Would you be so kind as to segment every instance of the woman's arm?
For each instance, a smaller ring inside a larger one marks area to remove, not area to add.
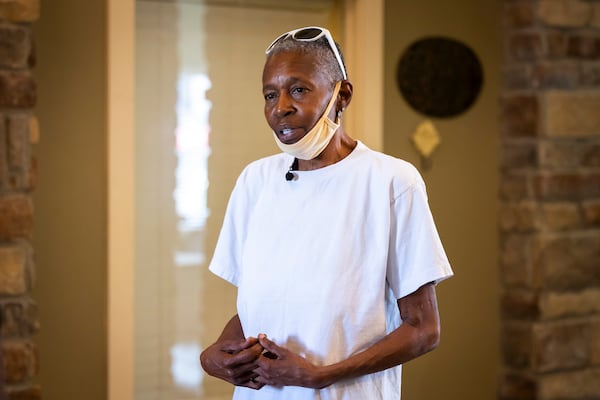
[[[341,380],[353,378],[387,369],[406,362],[430,351],[438,346],[440,335],[440,326],[436,295],[434,285],[430,283],[423,286],[413,293],[397,301],[401,317],[403,321],[402,325],[365,350],[337,363],[326,366],[319,367],[312,364],[302,357],[279,346],[269,340],[263,335],[259,335],[259,342],[265,350],[273,354],[277,358],[265,357],[260,357],[256,371],[259,376],[256,381],[265,384],[277,386],[294,385],[315,388],[323,388]]]
[[[203,351],[200,356],[201,365],[208,374],[224,380],[235,385],[249,387],[255,389],[259,389],[264,385],[253,380],[257,375],[253,370],[257,368],[257,360],[263,351],[262,347],[258,342],[257,338],[250,337],[245,338],[238,315],[236,314],[226,325],[223,331],[216,342]]]

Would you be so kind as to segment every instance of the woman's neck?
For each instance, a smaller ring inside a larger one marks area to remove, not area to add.
[[[303,171],[314,170],[328,166],[338,162],[348,156],[353,151],[357,144],[357,141],[348,136],[342,128],[340,127],[327,146],[320,155],[313,159],[309,160],[298,160],[298,170]]]

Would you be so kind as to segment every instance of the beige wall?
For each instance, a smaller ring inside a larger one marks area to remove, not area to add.
[[[39,345],[41,361],[39,379],[44,399],[106,399],[106,393],[106,236],[106,183],[105,46],[105,0],[53,0],[42,2],[41,18],[35,25],[35,37],[38,63],[34,71],[39,85],[39,100],[36,112],[40,119],[41,139],[35,149],[39,167],[38,186],[35,192],[35,224],[34,241],[37,281],[33,295],[39,306],[41,331],[36,340]]]
[[[497,120],[496,113],[500,54],[499,33],[500,12],[496,0],[466,0],[454,1],[422,0],[417,2],[387,1],[385,12],[385,82],[384,151],[420,165],[419,156],[409,140],[415,128],[425,117],[414,112],[401,97],[395,82],[396,65],[403,52],[412,42],[425,36],[442,35],[463,41],[477,53],[483,65],[485,77],[483,91],[474,106],[462,115],[448,119],[432,119],[442,138],[442,143],[433,156],[431,168],[423,173],[428,189],[430,203],[443,241],[456,275],[453,279],[441,284],[438,289],[442,322],[442,345],[434,352],[405,366],[403,389],[405,399],[491,399],[496,397],[495,393],[498,359],[498,295],[496,213],[497,181]]]

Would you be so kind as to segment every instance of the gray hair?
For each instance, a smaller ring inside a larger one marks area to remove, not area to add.
[[[274,54],[285,52],[299,52],[305,54],[310,54],[316,56],[317,64],[327,75],[333,85],[337,82],[344,79],[343,74],[333,51],[330,47],[329,43],[325,37],[312,41],[302,41],[296,40],[290,37],[288,37],[279,41],[270,51],[267,56],[267,60]],[[335,43],[345,70],[346,68],[344,58],[339,45]]]

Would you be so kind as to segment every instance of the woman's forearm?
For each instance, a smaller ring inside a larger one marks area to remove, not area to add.
[[[403,321],[402,325],[365,350],[337,363],[320,368],[315,380],[320,387],[324,387],[341,380],[354,378],[387,369],[409,361],[434,349],[439,345],[440,331],[439,316],[434,286],[429,284],[422,287],[413,294],[404,299],[397,301]]]

